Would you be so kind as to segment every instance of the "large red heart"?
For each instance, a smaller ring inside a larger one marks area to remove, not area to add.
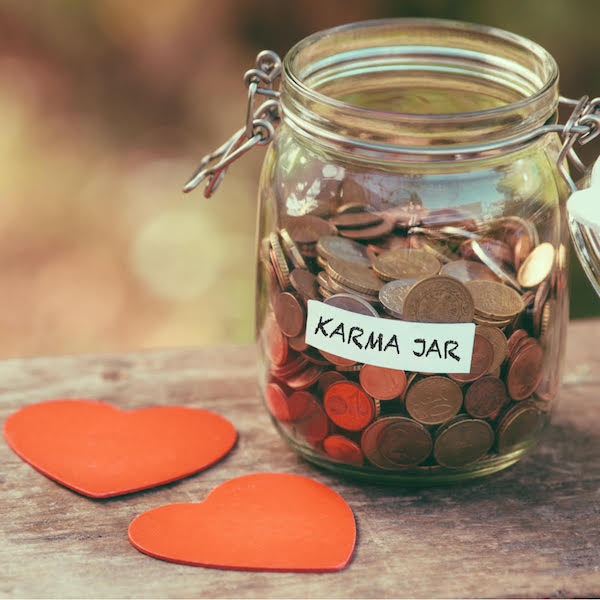
[[[275,473],[260,473],[239,477],[225,482],[213,490],[202,503],[181,503],[162,506],[143,513],[133,520],[129,528],[129,539],[137,549],[156,558],[184,564],[229,569],[260,571],[310,571],[323,572],[343,569],[349,562],[353,552],[356,534],[353,513],[344,500],[335,492],[323,484],[299,475]]]
[[[61,399],[38,403],[23,408],[11,415],[4,424],[5,439],[14,452],[40,472],[69,488],[85,495],[98,498],[115,496],[167,483],[187,476],[206,468],[226,455],[236,442],[237,434],[232,424],[224,418],[206,410],[175,406],[151,407],[127,412],[106,403],[90,400]]]

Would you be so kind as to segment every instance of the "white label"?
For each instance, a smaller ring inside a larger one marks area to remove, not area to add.
[[[475,323],[446,324],[409,322],[362,315],[334,307],[315,300],[309,300],[305,339],[308,344],[337,356],[363,363],[396,369],[429,373],[470,373],[475,330]]]

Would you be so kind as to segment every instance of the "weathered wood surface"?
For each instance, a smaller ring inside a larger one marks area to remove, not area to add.
[[[408,489],[362,486],[319,471],[296,456],[277,436],[256,394],[253,348],[249,347],[170,351],[115,355],[29,359],[0,362],[1,420],[23,405],[55,397],[94,397],[128,408],[170,403],[185,404],[217,411],[235,423],[241,438],[227,459],[203,473],[163,487],[110,500],[96,501],[77,495],[37,473],[1,443],[0,550],[0,595],[7,597],[502,597],[520,596],[552,597],[599,596],[600,584],[600,322],[585,321],[571,325],[565,379],[553,425],[535,452],[504,473],[473,483],[448,488]],[[345,498],[355,513],[358,529],[357,549],[348,569],[334,574],[288,574],[232,572],[177,565],[153,559],[135,550],[126,539],[129,521],[142,512],[165,503],[202,500],[213,487],[230,478],[255,471],[275,471],[305,474],[328,484]]]

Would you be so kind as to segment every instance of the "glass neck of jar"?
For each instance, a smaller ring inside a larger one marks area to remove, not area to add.
[[[313,35],[293,47],[284,59],[281,88],[281,111],[283,122],[298,133],[327,148],[373,158],[432,161],[426,149],[442,153],[476,155],[478,146],[522,136],[552,120],[558,106],[558,70],[552,56],[535,43],[510,33],[486,27],[439,20],[400,19],[366,22],[337,28]]]

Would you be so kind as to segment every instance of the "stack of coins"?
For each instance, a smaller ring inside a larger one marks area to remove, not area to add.
[[[296,446],[331,460],[361,469],[387,471],[418,471],[472,469],[522,448],[533,441],[545,421],[556,388],[557,343],[552,334],[561,303],[565,277],[564,249],[549,241],[540,241],[534,222],[518,217],[502,217],[479,223],[455,209],[428,211],[421,206],[411,210],[389,209],[377,211],[363,203],[346,202],[336,210],[333,202],[320,216],[282,217],[280,229],[270,232],[260,244],[262,287],[269,304],[261,318],[261,339],[267,360],[266,402],[271,415]],[[476,323],[473,354],[470,373],[416,373],[364,364],[309,347],[304,338],[308,302],[312,299],[372,317],[431,323]]]

